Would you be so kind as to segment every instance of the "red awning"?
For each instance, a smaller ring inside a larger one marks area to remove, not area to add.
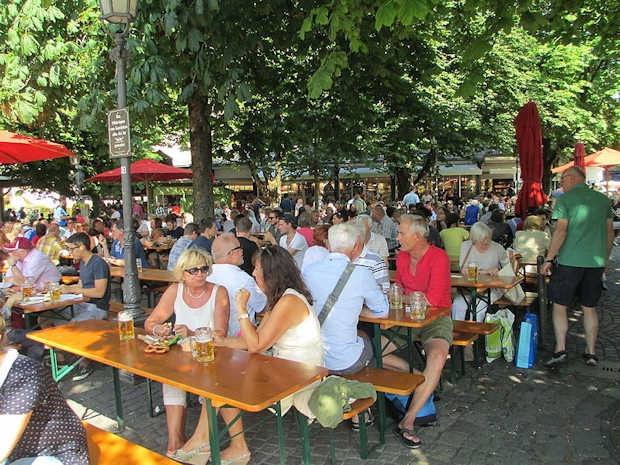
[[[0,130],[0,163],[22,163],[35,161],[76,155],[61,144],[31,137],[17,134],[8,131]]]

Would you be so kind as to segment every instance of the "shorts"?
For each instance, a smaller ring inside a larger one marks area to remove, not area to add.
[[[361,336],[363,343],[363,349],[361,354],[357,361],[354,364],[347,368],[342,370],[331,370],[328,372],[332,375],[343,375],[355,373],[359,371],[363,368],[368,366],[372,367],[376,366],[376,361],[372,343],[369,337],[365,333]]]
[[[604,271],[603,267],[595,268],[577,267],[558,264],[551,276],[551,281],[549,287],[549,297],[553,302],[563,306],[570,306],[575,296],[578,296],[580,305],[587,307],[595,307],[602,293],[602,276]]]
[[[453,322],[451,316],[443,316],[420,328],[412,328],[412,337],[413,341],[417,340],[421,340],[422,344],[425,344],[432,339],[441,339],[446,340],[450,346],[453,340]]]

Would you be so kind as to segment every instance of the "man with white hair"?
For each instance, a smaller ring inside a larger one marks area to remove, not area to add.
[[[357,327],[360,314],[365,314],[376,317],[383,317],[388,314],[389,306],[387,298],[378,285],[369,269],[359,266],[354,266],[338,297],[321,328],[325,354],[324,359],[326,368],[333,374],[344,374],[357,372],[365,366],[374,365],[375,359],[372,343],[365,333],[358,334]],[[363,248],[357,228],[351,224],[340,224],[330,227],[328,234],[330,252],[327,259],[313,263],[304,269],[302,276],[313,297],[315,310],[319,318],[327,301],[348,266],[358,258]]]
[[[421,339],[426,355],[426,365],[423,373],[425,380],[416,390],[407,412],[393,432],[405,447],[413,449],[420,447],[422,441],[415,436],[414,427],[415,418],[437,386],[452,342],[453,323],[450,315],[451,309],[450,282],[450,261],[445,251],[430,244],[428,240],[429,228],[425,218],[415,215],[401,215],[398,239],[401,244],[401,250],[397,258],[397,267],[396,282],[403,286],[405,293],[422,292],[427,302],[431,306],[427,311],[427,317],[437,317],[432,322],[421,328],[413,330],[412,340]]]
[[[366,240],[365,244],[368,250],[380,256],[386,261],[389,253],[387,242],[385,238],[379,234],[372,232],[372,217],[369,215],[363,214],[357,216],[357,220],[366,228]]]
[[[237,317],[236,296],[241,289],[246,289],[250,292],[250,296],[247,307],[250,320],[254,323],[254,316],[256,312],[262,311],[266,303],[266,296],[259,290],[254,278],[240,268],[243,263],[243,251],[239,241],[233,233],[223,233],[214,240],[211,249],[214,262],[211,274],[207,276],[207,281],[225,287],[228,293],[230,308],[229,324],[227,337],[236,337],[240,331],[239,321]]]
[[[350,222],[358,228],[358,231],[363,248],[360,254],[354,262],[354,264],[368,268],[373,274],[378,284],[386,294],[390,284],[389,279],[389,273],[385,259],[381,257],[377,254],[372,252],[368,246],[370,237],[370,228],[366,226],[369,224],[361,217],[364,216],[370,220],[370,217],[366,215],[361,215]]]

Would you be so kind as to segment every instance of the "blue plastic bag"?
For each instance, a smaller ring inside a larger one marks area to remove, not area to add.
[[[436,422],[436,408],[434,402],[434,394],[432,394],[420,410],[416,416],[415,425],[418,426],[429,426],[435,422]],[[412,398],[412,395],[405,395],[385,393],[385,398],[393,405],[395,420],[400,421],[404,416],[408,408]]]
[[[521,324],[518,349],[517,355],[516,366],[520,368],[530,368],[534,366],[536,356],[538,337],[538,332],[537,315],[533,314],[527,313],[524,320]]]

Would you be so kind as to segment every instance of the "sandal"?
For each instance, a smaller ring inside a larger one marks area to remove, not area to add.
[[[373,425],[374,423],[374,418],[372,413],[370,409],[366,410],[366,416],[365,425],[368,427]],[[358,422],[354,422],[351,418],[351,427],[353,431],[359,431],[359,416],[358,418]]]
[[[598,362],[598,359],[596,355],[592,354],[584,353],[583,356],[584,361],[587,366],[597,366]]]
[[[416,449],[422,446],[422,440],[415,441],[411,439],[406,438],[403,433],[406,433],[412,436],[415,434],[413,430],[402,429],[397,425],[393,430],[393,434],[399,439],[404,446],[410,449]]]

